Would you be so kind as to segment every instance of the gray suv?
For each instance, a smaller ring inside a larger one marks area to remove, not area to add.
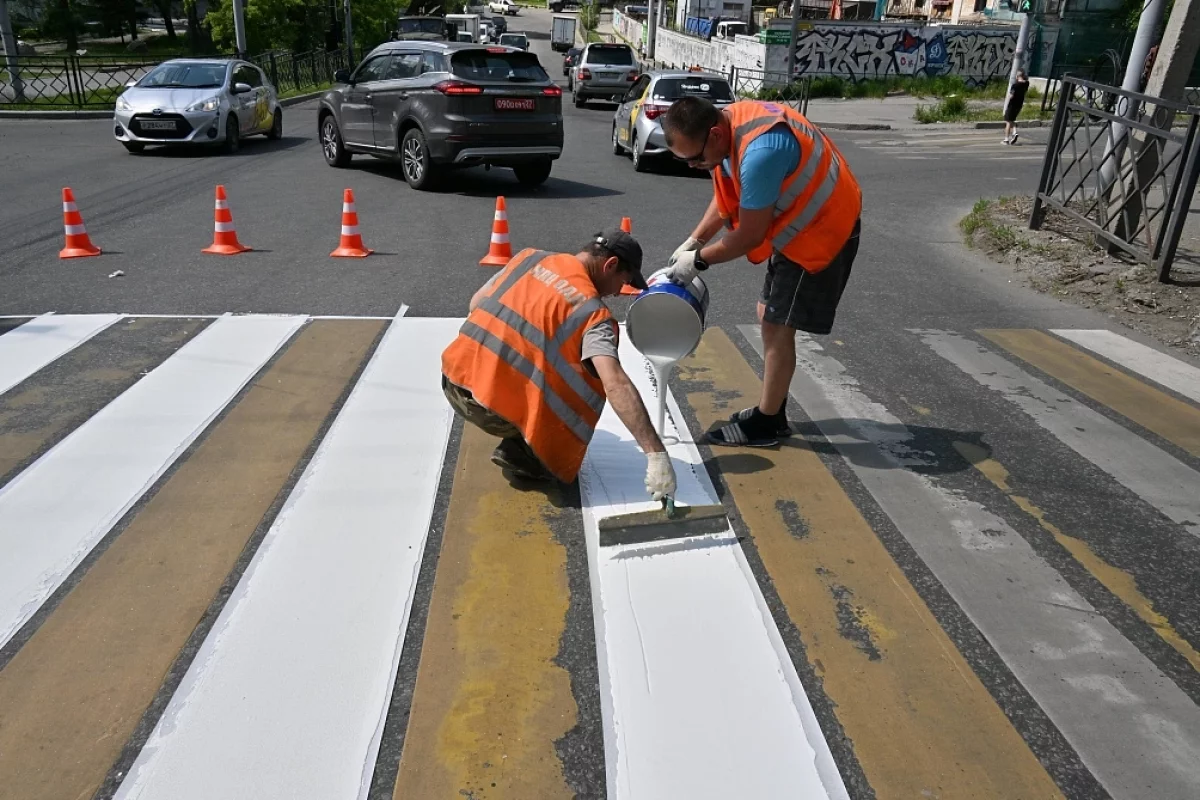
[[[633,50],[626,44],[592,43],[586,45],[574,66],[571,84],[575,106],[582,108],[589,99],[620,100],[639,77],[640,68]]]
[[[389,41],[373,50],[351,74],[341,70],[334,76],[338,84],[321,98],[318,116],[319,137],[325,159],[330,166],[345,167],[355,153],[400,160],[406,182],[416,189],[430,189],[441,175],[450,169],[480,165],[511,167],[521,185],[538,186],[549,177],[553,161],[561,156],[563,144],[562,91],[549,77],[534,54],[506,47],[437,41]]]

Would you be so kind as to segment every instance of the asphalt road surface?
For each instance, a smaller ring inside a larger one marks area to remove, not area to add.
[[[250,140],[235,158],[173,151],[126,155],[104,121],[0,121],[0,780],[5,797],[504,798],[1110,798],[1189,800],[1200,795],[1200,371],[1103,317],[1030,292],[962,246],[955,224],[977,198],[1032,191],[1045,139],[1033,131],[1019,147],[1001,146],[998,131],[831,132],[865,189],[862,244],[833,336],[802,338],[788,412],[796,435],[775,449],[711,449],[699,434],[755,401],[762,362],[753,318],[762,270],[744,262],[714,267],[705,341],[672,375],[672,452],[685,505],[723,503],[731,524],[724,534],[601,548],[597,519],[644,508],[643,458],[610,412],[602,420],[577,487],[544,491],[508,481],[488,461],[495,440],[453,421],[438,391],[439,356],[489,269],[482,268],[496,195],[507,197],[513,246],[568,251],[628,215],[653,271],[688,234],[711,196],[709,180],[670,163],[643,175],[609,149],[613,105],[565,103],[566,150],[545,187],[523,191],[507,169],[463,171],[432,194],[409,190],[396,165],[359,157],[344,171],[323,164],[313,102],[286,109],[283,141]],[[101,257],[61,261],[60,190],[70,185]],[[232,258],[209,257],[214,185],[225,185],[239,237],[255,251]],[[345,187],[353,188],[369,259],[332,259]],[[533,49],[557,78],[562,58],[548,50],[549,13],[526,10],[509,28],[534,33]],[[626,344],[621,358],[646,398],[655,392],[641,357]]]

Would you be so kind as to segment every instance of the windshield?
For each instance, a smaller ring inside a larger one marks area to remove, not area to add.
[[[443,24],[442,20],[434,18],[429,18],[425,19],[399,19],[396,33],[402,34],[427,33],[441,35],[443,30]]]
[[[512,34],[503,34],[500,39],[501,44],[509,45],[519,47],[523,47],[527,46],[527,40],[524,35]]]
[[[451,61],[453,75],[465,80],[476,81],[498,81],[531,82],[549,81],[549,77],[533,54],[522,52],[494,52],[480,49],[460,51],[454,54]]]
[[[702,77],[662,78],[655,83],[653,90],[653,100],[674,101],[686,96],[695,96],[702,97],[715,102],[732,102],[733,96],[728,83],[722,79]]]
[[[224,64],[166,63],[158,66],[138,81],[137,86],[141,88],[218,88],[224,85],[227,66]]]
[[[596,64],[630,66],[635,64],[632,50],[628,46],[618,45],[592,45],[587,51],[586,60],[588,64]]]

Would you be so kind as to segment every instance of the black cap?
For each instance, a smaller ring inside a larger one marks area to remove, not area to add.
[[[642,257],[642,251],[641,247],[631,234],[627,233],[619,228],[613,227],[596,234],[593,241],[603,247],[614,255],[633,272],[629,284],[640,290],[644,290],[648,288],[646,281],[641,273]]]

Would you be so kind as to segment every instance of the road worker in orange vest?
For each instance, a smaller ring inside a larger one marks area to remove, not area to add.
[[[625,284],[644,290],[647,284],[641,273],[642,251],[635,238],[616,227],[596,234],[577,255],[556,254],[530,249],[520,252],[472,297],[469,315],[456,338],[443,354],[443,389],[454,410],[467,421],[502,439],[491,461],[520,478],[574,482],[582,463],[587,447],[607,400],[648,457],[645,485],[655,501],[675,494],[676,478],[670,459],[653,427],[641,398],[618,359],[618,325],[601,298],[617,295]]]
[[[687,284],[710,265],[745,257],[754,264],[767,263],[765,282],[757,308],[765,351],[764,380],[758,405],[735,413],[726,424],[707,435],[711,444],[738,446],[773,446],[792,433],[786,418],[786,398],[795,367],[795,331],[829,334],[858,249],[862,193],[842,154],[818,127],[788,105],[744,100],[719,109],[705,99],[692,96],[676,101],[661,119],[667,145],[676,158],[711,172],[715,196],[691,236],[675,251],[663,272],[676,282]],[[716,242],[710,240],[724,227],[726,233]]]

